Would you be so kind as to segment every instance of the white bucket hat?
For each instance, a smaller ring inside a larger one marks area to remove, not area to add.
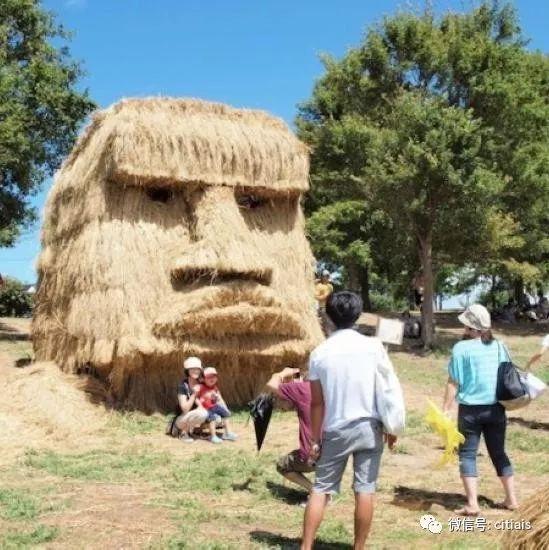
[[[203,370],[202,364],[201,360],[198,357],[192,356],[190,357],[189,357],[185,360],[183,365],[185,370],[194,369],[198,369]]]
[[[466,308],[466,310],[458,316],[458,320],[464,325],[475,330],[484,331],[491,329],[491,317],[489,312],[485,307],[480,304],[474,304]]]

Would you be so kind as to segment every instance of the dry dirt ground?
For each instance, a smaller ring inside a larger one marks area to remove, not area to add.
[[[246,424],[246,412],[236,412],[234,420],[240,441],[215,446],[203,440],[188,445],[163,435],[166,417],[108,411],[89,402],[78,386],[78,379],[61,374],[53,363],[26,364],[33,353],[27,338],[28,320],[0,318],[0,548],[189,548],[193,549],[258,548],[297,548],[303,511],[298,505],[305,495],[281,480],[274,468],[276,457],[297,445],[297,423],[293,413],[275,413],[261,454],[256,453],[252,426]],[[513,516],[494,507],[503,494],[482,445],[479,458],[482,515],[493,527],[482,532],[479,524],[470,532],[450,532],[448,521],[455,516],[452,510],[463,503],[456,464],[439,469],[435,466],[441,454],[440,443],[423,422],[428,397],[440,404],[449,348],[460,336],[452,318],[440,316],[439,321],[440,349],[424,357],[412,345],[390,352],[405,390],[408,412],[408,428],[395,453],[384,452],[375,521],[370,541],[371,548],[500,548],[501,531],[495,528],[494,521]],[[507,449],[515,465],[518,493],[522,500],[549,485],[549,426],[548,399],[547,395],[527,408],[510,414]],[[320,532],[318,548],[349,548],[352,540],[352,496],[348,471],[343,492],[329,509]],[[517,363],[522,364],[540,343],[541,329],[521,325],[497,332],[510,348]],[[443,532],[437,536],[419,527],[419,517],[427,512],[443,523]],[[548,381],[549,369],[543,365],[537,372]]]

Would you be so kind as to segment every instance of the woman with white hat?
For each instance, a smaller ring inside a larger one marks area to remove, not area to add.
[[[194,440],[191,435],[194,429],[201,426],[206,420],[208,416],[208,412],[201,406],[197,397],[198,390],[200,389],[203,372],[202,361],[197,357],[189,357],[183,362],[185,377],[179,385],[178,390],[178,402],[181,412],[175,421],[172,429],[172,435],[178,435],[181,440],[185,442],[193,442]],[[173,429],[177,430],[177,434],[173,433]]]
[[[465,438],[465,442],[459,447],[459,468],[467,499],[467,503],[462,509],[456,510],[457,514],[476,516],[479,512],[477,492],[477,475],[476,458],[481,434],[483,434],[488,452],[505,492],[505,501],[500,505],[513,511],[518,506],[515,494],[513,470],[511,463],[505,451],[505,437],[507,420],[504,407],[496,400],[497,375],[500,362],[509,360],[506,348],[492,337],[490,314],[486,308],[478,303],[468,307],[457,319],[464,325],[463,339],[454,346],[448,368],[449,376],[444,399],[443,410],[449,413],[456,399],[458,403],[458,428]]]

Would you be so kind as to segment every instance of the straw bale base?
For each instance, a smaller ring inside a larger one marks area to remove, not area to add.
[[[148,413],[157,412],[173,412],[177,405],[177,388],[184,375],[182,367],[183,361],[179,353],[162,357],[152,356],[126,361],[119,359],[111,366],[100,368],[75,369],[75,372],[88,376],[91,372],[105,387],[106,398],[110,405],[122,409],[138,410]],[[204,366],[215,366],[219,374],[219,387],[224,398],[230,406],[243,406],[263,390],[265,384],[273,373],[285,367],[289,364],[278,358],[244,358],[232,359],[201,355]],[[306,360],[290,363],[294,367],[304,368],[306,364]]]
[[[546,486],[526,500],[519,508],[514,518],[518,521],[524,520],[529,521],[531,525],[531,529],[507,530],[502,539],[503,548],[507,550],[539,550],[549,548],[549,486]]]

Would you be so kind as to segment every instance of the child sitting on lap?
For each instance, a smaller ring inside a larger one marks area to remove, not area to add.
[[[209,367],[204,370],[204,381],[201,385],[198,391],[198,399],[202,407],[207,410],[208,414],[207,420],[210,424],[210,441],[213,443],[220,443],[224,440],[233,441],[237,440],[237,435],[230,431],[230,427],[228,418],[231,414],[226,405],[219,391],[217,384],[218,377],[216,369],[212,367]],[[224,433],[221,439],[216,434],[216,422],[220,417],[223,421]]]

